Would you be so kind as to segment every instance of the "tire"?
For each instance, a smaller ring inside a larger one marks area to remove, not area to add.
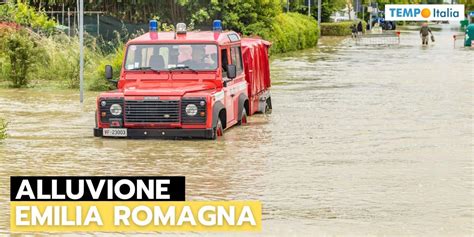
[[[241,117],[238,122],[238,125],[243,125],[247,124],[248,120],[247,121],[248,116],[247,115],[246,110],[247,109],[243,108]]]
[[[269,97],[266,102],[265,110],[264,113],[267,114],[271,114],[272,112],[272,108],[271,97]]]
[[[95,120],[95,125],[96,129],[98,126],[97,115],[98,117],[97,111],[96,109],[94,114]]]
[[[223,127],[222,123],[220,118],[218,118],[217,123],[215,128],[213,128],[213,133],[211,138],[212,140],[216,140],[218,137],[222,137],[223,135],[224,130]]]

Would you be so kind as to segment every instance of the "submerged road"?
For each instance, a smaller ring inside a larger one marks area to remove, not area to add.
[[[350,39],[324,38],[317,48],[278,56],[272,60],[272,96],[274,107],[273,114],[252,116],[248,126],[232,128],[219,141],[195,140],[122,140],[93,138],[95,93],[88,93],[84,107],[79,104],[77,93],[69,91],[12,90],[0,89],[0,115],[10,121],[10,136],[0,147],[0,233],[7,233],[9,226],[9,176],[16,175],[185,175],[187,185],[187,200],[261,200],[263,204],[263,233],[271,235],[312,235],[316,234],[347,235],[383,234],[394,235],[473,235],[473,107],[474,53],[473,49],[453,48],[452,36],[455,32],[450,25],[435,26],[436,43],[424,48],[415,29],[402,31],[401,46],[355,46]]]

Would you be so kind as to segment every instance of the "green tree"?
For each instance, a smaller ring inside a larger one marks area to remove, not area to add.
[[[9,22],[15,22],[23,26],[30,27],[36,30],[41,32],[51,34],[54,30],[57,23],[53,20],[48,18],[48,17],[44,11],[36,9],[27,4],[20,1],[16,2],[14,1],[10,1],[6,4],[0,5],[0,21]]]
[[[460,4],[464,4],[465,6],[465,8],[466,12],[473,11],[474,11],[474,0],[458,0],[457,2]]]
[[[270,25],[272,18],[282,12],[282,0],[164,0],[160,1],[146,0],[117,1],[107,0],[100,1],[85,1],[85,9],[103,11],[107,14],[128,22],[148,22],[148,20],[153,18],[158,19],[162,23],[174,25],[179,22],[191,23],[195,25],[211,25],[213,19],[219,19],[223,20],[224,25],[231,29],[243,32],[245,32],[246,26],[257,23],[262,23],[266,26]],[[76,9],[76,0],[33,0],[32,3],[38,8],[43,8],[49,10],[61,10],[63,5],[67,8]]]
[[[250,29],[257,27],[263,27],[268,28],[271,26],[273,18],[282,12],[281,1],[277,0],[223,0],[221,1],[212,1],[210,11],[212,16],[216,19],[222,19],[224,25],[227,29],[231,29],[246,34],[250,34],[252,33]]]
[[[3,65],[6,69],[6,78],[11,82],[11,86],[17,88],[27,86],[29,77],[35,69],[41,54],[41,48],[37,45],[35,41],[30,38],[28,31],[24,29],[16,30],[7,30],[3,29],[0,33],[0,57],[6,58],[8,60],[5,60],[7,65]]]
[[[345,8],[348,1],[344,0],[322,0],[321,3],[321,19],[324,23],[330,21],[330,16],[335,13],[335,12]],[[296,11],[302,14],[306,14],[308,13],[308,9],[307,0],[295,0],[290,3],[290,11]],[[312,0],[311,3],[312,3],[311,10],[311,15],[315,18],[317,18],[318,9],[317,8],[317,0]]]

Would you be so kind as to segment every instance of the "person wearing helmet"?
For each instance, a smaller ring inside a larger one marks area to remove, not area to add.
[[[420,35],[422,39],[422,45],[428,45],[429,39],[429,35],[433,36],[432,32],[427,23],[423,23],[420,29]]]

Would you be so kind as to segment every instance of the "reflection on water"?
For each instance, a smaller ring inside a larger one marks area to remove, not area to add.
[[[122,140],[93,138],[92,134],[95,93],[88,93],[83,107],[79,104],[77,93],[70,91],[0,90],[0,115],[10,121],[10,138],[0,146],[0,228],[7,232],[9,223],[9,175],[186,175],[188,200],[262,200],[264,209],[264,233],[276,235],[346,234],[412,234],[472,235],[473,207],[472,203],[473,167],[472,162],[473,50],[452,47],[452,26],[440,26],[441,30],[434,33],[438,42],[424,49],[416,31],[403,30],[401,45],[388,47],[356,46],[349,39],[335,38],[324,39],[318,48],[286,54],[272,59],[273,95],[274,113],[269,116],[259,115],[251,117],[249,126],[231,128],[220,141],[184,140]]]

